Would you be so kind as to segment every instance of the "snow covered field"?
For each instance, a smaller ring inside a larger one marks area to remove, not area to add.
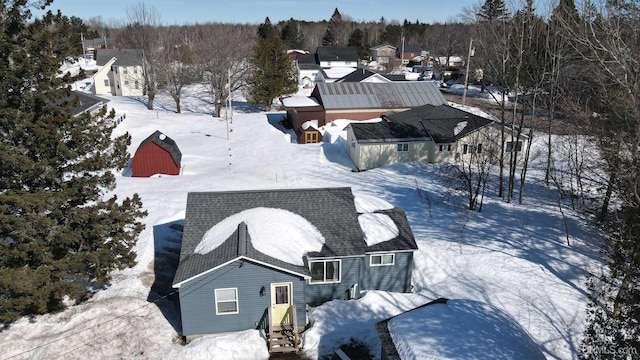
[[[132,179],[127,169],[118,175],[116,192],[121,199],[138,192],[149,215],[144,221],[147,225],[136,244],[138,266],[114,274],[111,285],[95,294],[89,301],[56,314],[21,319],[0,333],[0,359],[103,359],[120,358],[177,359],[265,359],[269,357],[263,335],[254,330],[203,337],[183,346],[178,335],[179,317],[171,307],[174,296],[169,287],[179,252],[179,227],[184,221],[187,192],[208,191],[351,186],[355,191],[380,198],[406,211],[419,247],[415,255],[414,294],[371,292],[358,301],[333,301],[309,310],[312,327],[303,334],[303,354],[313,359],[329,355],[341,345],[354,341],[366,344],[377,359],[381,354],[374,323],[440,297],[481,301],[507,313],[532,337],[548,359],[575,359],[585,323],[586,281],[587,272],[600,273],[602,266],[599,251],[600,237],[587,221],[565,206],[563,218],[558,208],[557,192],[544,186],[542,169],[546,154],[542,138],[534,140],[533,158],[523,205],[505,203],[494,196],[495,189],[490,190],[481,213],[465,210],[465,197],[452,188],[442,166],[417,163],[401,164],[355,173],[344,148],[344,120],[326,127],[325,144],[295,145],[295,137],[279,125],[284,113],[259,111],[242,101],[236,100],[232,122],[212,116],[213,106],[198,86],[186,90],[182,100],[183,114],[175,114],[172,99],[163,95],[156,99],[156,110],[150,112],[138,98],[110,97],[108,106],[127,118],[115,130],[116,135],[129,132],[133,138],[129,151],[132,156],[139,143],[158,129],[177,142],[182,154],[182,175]],[[565,222],[568,229],[570,247],[567,243]]]

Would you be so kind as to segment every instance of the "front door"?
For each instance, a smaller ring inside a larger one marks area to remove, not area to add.
[[[272,318],[272,325],[292,324],[291,313],[290,308],[292,304],[292,283],[271,283],[271,296]]]

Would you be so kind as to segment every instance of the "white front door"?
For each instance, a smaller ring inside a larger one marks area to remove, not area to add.
[[[291,313],[290,309],[292,304],[292,283],[271,283],[271,296],[272,318],[272,325],[292,324]]]

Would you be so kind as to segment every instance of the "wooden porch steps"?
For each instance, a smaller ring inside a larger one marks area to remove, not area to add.
[[[292,323],[290,324],[271,325],[271,308],[268,309],[269,328],[267,334],[268,348],[270,353],[284,353],[297,352],[299,347],[299,336],[296,318],[296,311],[295,306],[291,306],[291,319],[293,319]]]

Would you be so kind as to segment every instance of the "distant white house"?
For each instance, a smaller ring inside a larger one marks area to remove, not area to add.
[[[133,96],[142,96],[144,93],[144,79],[142,69],[142,61],[136,50],[130,49],[98,49],[96,53],[96,61],[98,68],[97,72],[93,76],[93,81],[96,95]]]

